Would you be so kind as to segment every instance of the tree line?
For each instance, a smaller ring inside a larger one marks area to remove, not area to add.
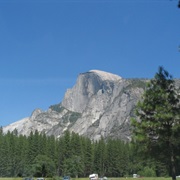
[[[60,176],[69,175],[72,177],[86,177],[93,173],[97,173],[102,176],[122,176],[126,174],[130,171],[129,164],[130,157],[129,156],[130,148],[129,144],[124,142],[120,140],[112,140],[110,139],[106,142],[103,138],[99,141],[93,142],[88,138],[80,136],[77,134],[66,131],[63,137],[57,138],[53,136],[47,136],[37,131],[34,133],[31,132],[30,136],[17,135],[17,131],[9,132],[7,134],[3,134],[3,131],[1,127],[0,134],[0,177],[9,177],[26,176],[45,177]]]
[[[27,176],[40,177],[51,177],[68,175],[72,177],[88,177],[91,173],[96,173],[100,176],[115,177],[131,176],[135,173],[139,174],[142,176],[164,176],[169,175],[166,165],[162,164],[151,159],[142,160],[141,155],[138,156],[136,148],[131,143],[123,141],[119,139],[108,139],[106,140],[102,138],[98,141],[91,141],[89,138],[81,136],[75,133],[65,132],[64,136],[57,138],[40,133],[36,131],[28,136],[21,135],[17,135],[17,131],[9,132],[4,135],[1,127],[0,134],[0,177],[23,177]]]

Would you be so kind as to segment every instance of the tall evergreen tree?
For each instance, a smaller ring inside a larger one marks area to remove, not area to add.
[[[38,141],[39,145],[39,154],[44,155],[46,155],[48,150],[47,149],[48,145],[47,140],[47,135],[46,137],[45,133],[41,133],[39,136],[39,143]]]
[[[16,149],[17,147],[17,161],[18,161],[17,165],[18,169],[17,176],[24,176],[26,163],[27,146],[27,140],[26,136],[20,135],[17,140],[17,144]]]
[[[65,131],[63,139],[64,141],[64,155],[66,159],[70,158],[72,154],[71,145],[71,135],[69,131]]]
[[[54,161],[56,161],[56,157],[57,159],[56,154],[56,141],[54,136],[51,136],[47,137],[46,151],[48,151],[46,153],[48,157],[52,159]]]
[[[71,136],[71,150],[72,156],[71,158],[74,165],[74,171],[73,173],[75,177],[82,176],[84,169],[84,160],[82,146],[82,142],[80,136],[76,133],[73,132]]]
[[[62,171],[62,175],[70,175],[70,174],[72,170],[72,166],[71,159],[72,155],[71,142],[71,135],[69,131],[65,131],[64,135],[62,139],[62,147],[61,149],[63,154]]]
[[[9,154],[8,154],[10,158],[11,174],[12,177],[17,176],[19,169],[19,159],[20,157],[18,156],[20,152],[20,150],[18,146],[18,140],[19,138],[17,136],[17,131],[12,132],[10,133],[9,142]]]
[[[134,138],[135,142],[141,150],[147,154],[152,156],[161,161],[167,160],[166,163],[170,165],[170,170],[172,178],[174,180],[176,179],[176,172],[175,165],[176,159],[179,154],[180,146],[180,139],[177,137],[180,137],[180,97],[178,92],[176,88],[175,82],[172,77],[163,67],[159,67],[159,71],[155,75],[155,76],[150,82],[147,87],[142,100],[137,104],[136,113],[138,119],[133,119],[132,122]]]
[[[82,140],[83,146],[84,162],[84,175],[85,177],[89,176],[92,172],[93,168],[93,152],[92,143],[90,139],[88,138],[83,138]]]
[[[2,162],[3,158],[3,147],[4,149],[3,145],[3,141],[4,139],[3,134],[3,130],[1,126],[0,131],[0,177],[4,176],[3,175],[3,160]]]
[[[94,166],[93,166],[97,173],[99,173],[100,176],[104,176],[105,174],[105,155],[106,147],[104,139],[103,140],[102,136],[100,140],[95,142],[94,149]]]
[[[127,174],[128,170],[129,162],[129,149],[128,144],[127,144],[124,142],[120,140],[116,139],[117,140],[114,140],[116,152],[116,157],[117,155],[116,162],[116,166],[117,170],[116,170],[118,174],[117,173],[118,178],[119,176],[123,176]]]
[[[105,174],[105,161],[106,147],[105,141],[103,137],[102,136],[98,143],[99,154],[100,156],[99,157],[100,161],[99,168],[100,166],[99,173],[101,176],[102,178]]]
[[[9,152],[9,142],[7,137],[9,134],[8,132],[6,136],[2,136],[2,138],[0,144],[0,176],[2,177],[6,177],[10,176],[9,172],[11,171],[9,164],[9,160],[10,161],[8,156],[7,156]]]
[[[64,143],[65,145],[64,140],[62,136],[61,139],[60,137],[57,143],[57,173],[60,177],[63,173],[63,163],[65,158],[64,155],[65,147]]]

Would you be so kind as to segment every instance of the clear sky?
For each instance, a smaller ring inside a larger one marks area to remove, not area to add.
[[[0,0],[0,126],[4,126],[21,119],[30,116],[34,109],[39,108],[46,111],[50,105],[56,104],[61,102],[67,89],[73,87],[79,74],[94,69],[102,70],[116,74],[124,78],[152,78],[161,64],[175,78],[180,78],[180,53],[177,48],[180,44],[180,9],[177,8],[178,0],[28,0]]]

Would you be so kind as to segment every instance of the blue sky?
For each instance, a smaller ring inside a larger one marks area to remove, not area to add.
[[[46,111],[50,105],[61,102],[66,90],[73,87],[79,74],[93,69],[97,69],[117,74],[124,78],[152,78],[157,71],[158,66],[162,65],[175,78],[180,78],[180,52],[177,51],[180,44],[180,9],[177,8],[178,0],[74,0],[21,0],[0,0],[0,87],[1,91],[0,96],[0,126],[4,126],[21,119],[30,116],[34,109],[39,108]]]

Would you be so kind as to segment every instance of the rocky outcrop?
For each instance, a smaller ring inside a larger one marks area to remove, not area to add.
[[[96,70],[92,70],[88,72],[80,74],[75,85],[72,89],[68,89],[62,102],[62,106],[63,106],[72,111],[78,112],[81,113],[88,107],[90,102],[92,102],[92,98],[96,96],[100,97],[100,101],[98,104],[98,109],[103,108],[102,106],[106,106],[106,104],[109,98],[112,93],[115,83],[121,81],[121,77],[120,77],[116,75]]]
[[[39,109],[37,109],[32,113],[31,117],[21,120],[3,128],[3,132],[11,131],[15,128],[17,129],[19,134],[24,134],[28,135],[32,131],[38,130],[38,131],[46,133],[48,135],[54,135],[57,137],[62,135],[65,130],[73,131],[81,135],[89,137],[93,140],[97,140],[101,138],[102,135],[105,138],[111,137],[114,138],[120,138],[126,141],[131,140],[130,125],[130,119],[134,114],[133,110],[138,100],[140,100],[142,94],[145,86],[146,80],[134,79],[124,79],[117,75],[97,70],[93,70],[79,75],[76,83],[72,89],[68,89],[66,93],[62,102],[56,105],[53,105],[45,112]]]

